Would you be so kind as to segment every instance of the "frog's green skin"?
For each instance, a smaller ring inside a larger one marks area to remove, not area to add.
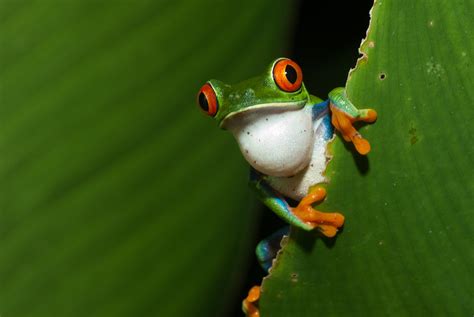
[[[353,118],[364,118],[368,116],[368,112],[372,109],[358,109],[350,102],[345,93],[345,89],[343,87],[339,87],[334,89],[330,92],[328,96],[331,102],[339,109],[343,111]]]
[[[206,83],[212,87],[217,99],[218,108],[214,118],[220,127],[229,130],[236,136],[244,156],[251,165],[250,184],[257,192],[261,201],[288,223],[305,230],[314,230],[315,225],[303,221],[294,214],[285,197],[289,197],[299,201],[315,185],[326,182],[324,171],[329,159],[325,150],[328,143],[333,139],[334,127],[331,123],[331,113],[329,105],[343,111],[351,121],[363,120],[367,115],[368,109],[359,110],[347,99],[344,88],[336,88],[329,93],[329,100],[324,100],[309,94],[304,84],[295,92],[284,91],[276,84],[273,71],[275,64],[283,59],[275,59],[262,74],[234,85],[229,85],[217,80],[211,80]],[[270,251],[265,251],[266,246],[256,250],[260,259],[264,262]],[[298,192],[292,193],[289,187],[294,187],[302,184]],[[265,120],[277,123],[266,126]],[[249,131],[257,134],[253,140]],[[259,123],[254,127],[253,120]],[[284,138],[289,134],[291,138]]]
[[[272,72],[272,67],[270,67],[264,74],[241,82],[237,84],[231,85],[225,84],[217,80],[210,80],[209,82],[214,89],[216,93],[219,105],[219,109],[215,117],[220,127],[223,127],[223,121],[240,112],[247,111],[261,107],[267,104],[272,104],[276,103],[281,104],[289,103],[296,108],[301,108],[312,102],[316,103],[322,100],[309,94],[303,84],[300,91],[293,93],[285,92],[278,88],[273,81]]]

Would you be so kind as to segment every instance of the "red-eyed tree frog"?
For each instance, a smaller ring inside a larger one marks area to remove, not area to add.
[[[373,109],[358,109],[348,100],[344,88],[336,88],[329,93],[329,99],[324,101],[308,93],[303,82],[303,74],[297,63],[287,58],[279,58],[272,62],[263,74],[234,85],[228,85],[216,80],[210,80],[204,84],[198,93],[197,102],[202,111],[216,120],[221,128],[229,130],[234,136],[244,157],[251,166],[250,183],[264,204],[291,225],[308,231],[315,229],[327,237],[334,237],[344,222],[344,217],[339,213],[323,213],[313,208],[312,204],[323,201],[326,195],[326,189],[321,185],[328,182],[324,173],[331,156],[327,149],[328,143],[333,140],[336,128],[345,140],[353,143],[357,152],[365,156],[370,150],[370,145],[353,126],[355,121],[374,122],[378,116]],[[261,266],[268,271],[278,248],[274,247],[288,231],[288,226],[258,244],[256,251]],[[248,297],[243,302],[243,310],[248,316],[259,317],[258,303],[260,288],[256,286],[250,290]],[[289,199],[296,201],[297,206],[290,206]]]

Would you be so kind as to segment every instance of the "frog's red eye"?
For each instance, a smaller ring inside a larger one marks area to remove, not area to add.
[[[274,80],[278,87],[284,91],[289,92],[294,92],[300,89],[302,84],[303,75],[300,67],[293,61],[289,59],[285,58],[277,61],[274,66],[273,71],[273,76]]]
[[[203,111],[210,116],[214,116],[217,112],[218,108],[218,104],[216,95],[214,90],[210,84],[206,82],[206,84],[202,86],[198,94],[197,99],[198,104]]]

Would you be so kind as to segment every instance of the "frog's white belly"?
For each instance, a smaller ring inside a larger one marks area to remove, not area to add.
[[[265,178],[269,185],[282,194],[298,201],[307,194],[310,187],[317,184],[327,182],[324,174],[329,158],[326,151],[328,142],[326,125],[322,122],[327,113],[321,113],[317,119],[313,121],[312,107],[304,107],[300,109],[286,108],[280,105],[237,114],[226,122],[226,126],[234,135],[245,158],[253,168],[266,175]]]
[[[264,108],[254,109],[237,114],[227,120],[225,126],[234,134],[243,155],[250,165],[263,174],[280,177],[295,175],[307,167],[311,159],[314,138],[312,116],[310,107],[297,108],[290,104],[266,104]]]
[[[286,196],[298,201],[308,194],[309,188],[315,185],[328,182],[324,173],[331,157],[330,156],[327,150],[327,144],[331,141],[324,137],[328,132],[328,127],[323,122],[323,117],[319,117],[314,123],[314,143],[311,156],[310,161],[307,167],[295,175],[290,177],[279,177],[267,176],[266,181],[277,191]]]

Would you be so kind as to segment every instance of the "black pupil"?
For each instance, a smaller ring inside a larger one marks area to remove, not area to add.
[[[286,77],[291,84],[294,84],[297,80],[297,73],[295,69],[295,68],[290,65],[286,65],[285,69],[285,73]]]
[[[209,108],[208,101],[204,93],[202,91],[199,95],[199,104],[202,109],[206,112],[208,112]]]

